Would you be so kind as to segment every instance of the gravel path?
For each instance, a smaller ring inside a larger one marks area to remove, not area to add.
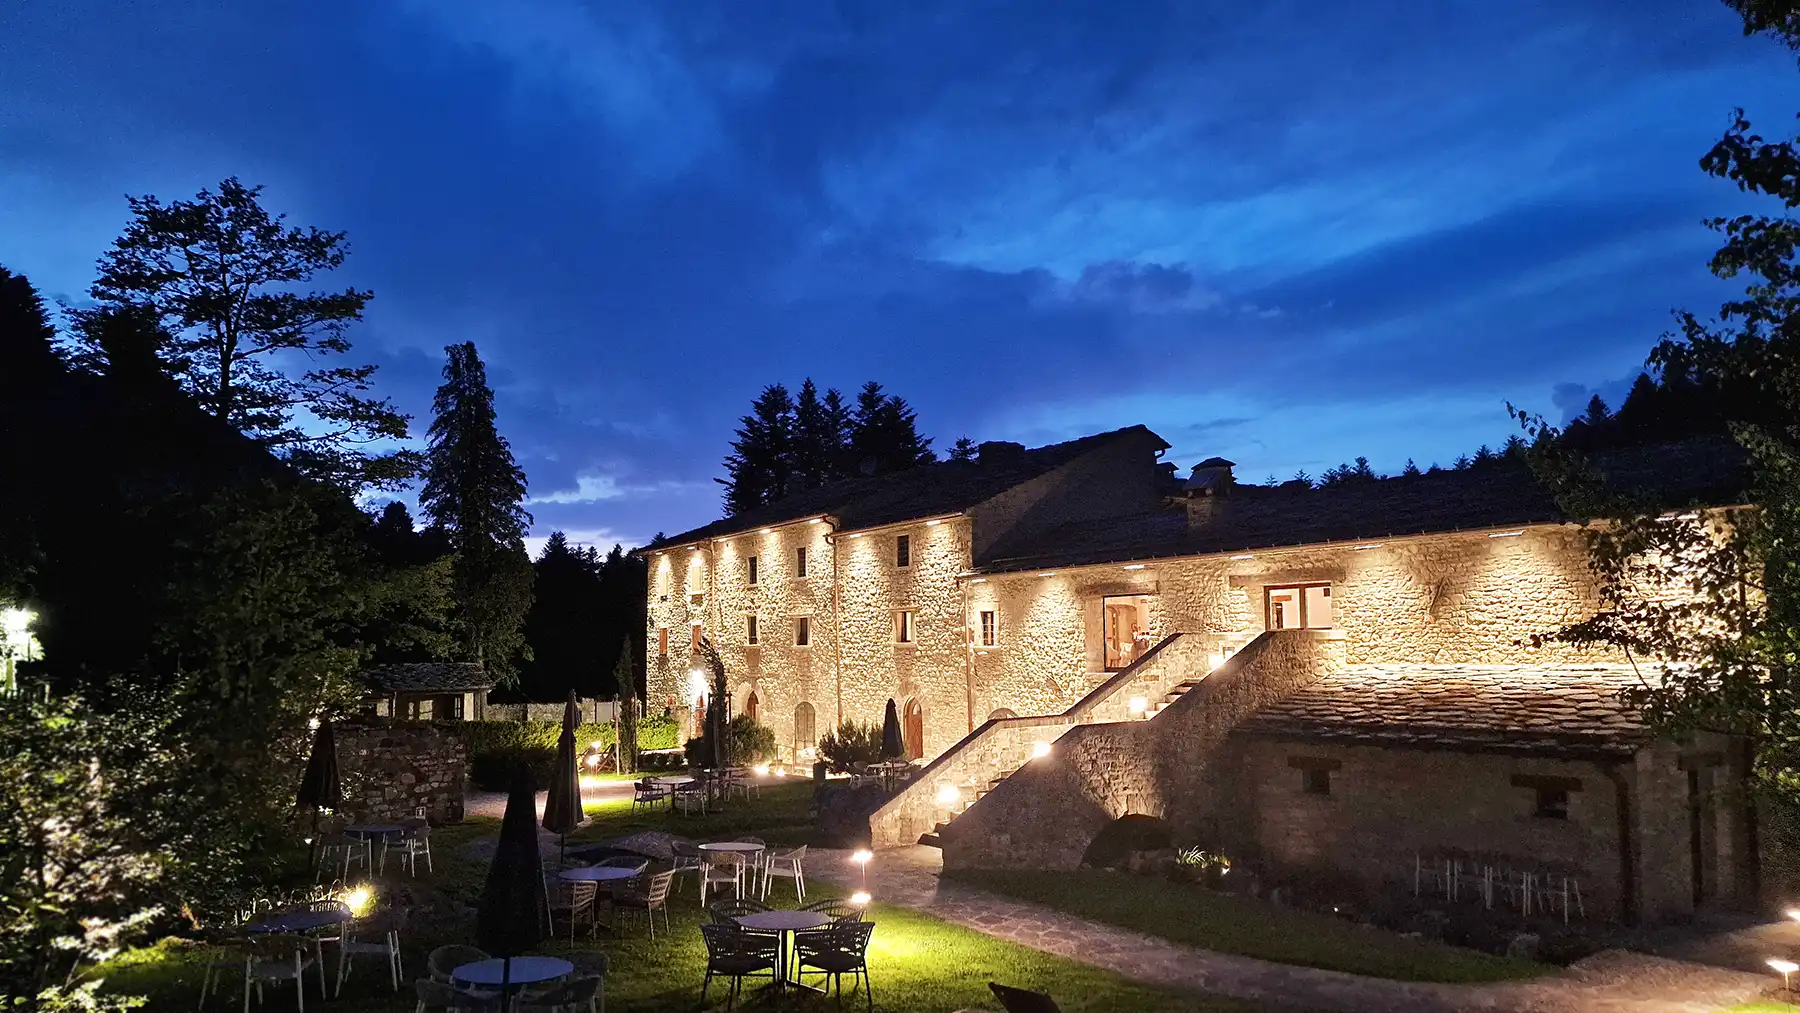
[[[1558,974],[1531,981],[1483,985],[1459,985],[1400,982],[1280,964],[1204,950],[1129,931],[953,883],[940,882],[941,854],[935,849],[916,847],[881,851],[868,868],[868,889],[876,896],[1015,943],[1113,971],[1146,983],[1270,1003],[1281,1007],[1349,1013],[1465,1013],[1706,1013],[1755,997],[1770,987],[1768,977],[1616,950],[1599,953]],[[856,889],[861,882],[847,851],[817,850],[809,853],[808,875]]]

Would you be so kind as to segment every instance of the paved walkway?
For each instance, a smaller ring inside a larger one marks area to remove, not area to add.
[[[1009,899],[955,883],[940,882],[941,852],[916,846],[880,852],[868,869],[868,888],[873,895],[1012,942],[1116,972],[1141,982],[1268,1003],[1282,1008],[1350,1013],[1465,1013],[1706,1013],[1755,997],[1772,985],[1771,978],[1617,950],[1597,954],[1556,975],[1526,982],[1485,985],[1456,985],[1399,982],[1274,963],[1186,946]],[[808,875],[857,889],[861,881],[846,851],[826,850],[809,852]]]
[[[499,819],[503,817],[507,799],[507,792],[471,791],[465,794],[465,816]],[[607,780],[582,788],[584,805],[630,798],[633,793],[633,782],[621,780]],[[540,820],[544,812],[548,792],[538,791],[536,798],[536,812]]]

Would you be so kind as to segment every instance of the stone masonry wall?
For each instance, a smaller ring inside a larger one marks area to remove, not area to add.
[[[1157,469],[1157,439],[1149,432],[1117,438],[1059,468],[1003,492],[969,510],[974,523],[972,550],[974,562],[983,563],[1040,534],[1077,521],[1103,523],[1108,519],[1153,512],[1162,505]]]
[[[956,819],[943,833],[945,868],[1075,869],[1088,843],[1110,821],[1130,812],[1161,816],[1183,829],[1209,825],[1236,800],[1219,796],[1229,777],[1218,772],[1225,739],[1237,722],[1261,704],[1311,682],[1342,660],[1340,637],[1309,631],[1282,631],[1264,635],[1207,676],[1202,684],[1151,720],[1132,720],[1075,726],[1055,742],[1051,755],[1030,762]]]
[[[467,751],[462,737],[454,727],[430,723],[366,718],[334,726],[346,810],[350,817],[361,821],[390,822],[410,817],[422,806],[433,824],[460,822],[464,814]]]

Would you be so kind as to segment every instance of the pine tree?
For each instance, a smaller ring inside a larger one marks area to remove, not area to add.
[[[522,669],[521,686],[530,699],[546,700],[563,698],[571,690],[590,697],[604,692],[606,671],[603,667],[599,619],[604,608],[600,559],[591,547],[572,547],[562,531],[552,532],[535,564],[534,600],[525,620],[525,634],[533,660]]]
[[[1657,382],[1647,373],[1641,371],[1614,417],[1626,440],[1639,441],[1655,440],[1661,437],[1663,425],[1662,412],[1662,393]]]
[[[1422,474],[1413,459],[1408,458],[1402,472],[1402,477],[1416,477]]]
[[[1469,467],[1483,467],[1491,464],[1497,460],[1497,455],[1488,445],[1483,444],[1476,451],[1470,463]]]
[[[885,395],[879,382],[869,381],[859,392],[852,414],[852,433],[850,441],[850,454],[858,473],[883,474],[899,471],[934,461],[935,456],[930,449],[931,439],[918,435],[915,414],[902,397]]]
[[[973,440],[968,437],[958,437],[949,454],[949,461],[970,462],[975,461],[978,449]]]
[[[27,278],[0,267],[0,383],[38,384],[62,368],[53,348],[55,331],[41,298]]]
[[[637,706],[635,668],[631,640],[628,636],[622,642],[621,650],[614,671],[619,773],[636,771],[637,747]]]
[[[510,685],[515,679],[517,662],[529,654],[521,628],[531,603],[533,572],[522,542],[532,517],[523,509],[527,479],[496,427],[493,394],[473,343],[447,346],[445,381],[437,391],[421,502],[429,519],[446,531],[455,554],[455,596],[466,658],[483,663],[492,675]]]
[[[1605,425],[1611,418],[1608,407],[1600,395],[1596,393],[1589,400],[1582,420],[1592,427],[1600,427]]]
[[[795,406],[791,460],[791,488],[796,491],[821,487],[840,477],[847,438],[841,393],[831,389],[821,400],[816,384],[809,378],[804,380]]]
[[[99,277],[89,291],[97,306],[71,313],[77,321],[100,313],[139,309],[153,313],[168,339],[155,350],[164,370],[210,414],[278,453],[303,472],[351,491],[395,487],[414,477],[421,462],[415,451],[371,451],[369,445],[406,439],[408,418],[387,400],[369,395],[375,366],[319,366],[294,375],[284,366],[301,360],[311,363],[350,352],[346,331],[360,316],[372,293],[351,288],[339,292],[301,291],[297,287],[342,265],[348,252],[344,234],[284,226],[284,216],[270,214],[259,202],[260,189],[229,178],[214,192],[202,189],[193,200],[163,204],[153,196],[127,197],[133,219],[99,263]],[[84,354],[96,354],[89,328],[77,327]]]
[[[781,384],[768,385],[753,403],[751,414],[741,418],[731,456],[726,459],[728,478],[718,480],[725,488],[725,508],[728,515],[735,515],[776,501],[787,494],[793,474],[794,433],[795,429],[794,406],[787,389]]]

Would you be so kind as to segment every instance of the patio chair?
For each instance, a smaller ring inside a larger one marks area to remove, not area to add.
[[[745,886],[747,862],[743,855],[735,852],[702,852],[702,862],[700,871],[701,907],[705,906],[708,889],[717,889],[728,885],[732,888],[734,897],[744,897],[748,895]]]
[[[605,1013],[604,976],[586,976],[563,982],[545,992],[523,995],[514,1007],[519,1011],[542,1011],[546,1013]]]
[[[756,845],[760,849],[747,855],[747,882],[752,892],[760,890],[760,879],[763,863],[768,853],[766,842],[761,838],[752,836],[736,837],[738,842]]]
[[[676,891],[679,892],[680,874],[688,872],[700,873],[703,853],[692,842],[677,838],[671,841],[671,849],[673,865],[672,871],[677,874]]]
[[[500,1013],[502,1005],[499,993],[466,991],[434,979],[415,979],[416,1013],[428,1013],[439,1010],[448,1011],[473,1011],[477,1013]]]
[[[452,980],[452,971],[457,967],[478,961],[490,959],[490,955],[476,947],[462,944],[450,944],[435,948],[427,956],[427,967],[431,980],[448,985]]]
[[[260,1005],[264,1000],[264,984],[271,982],[279,983],[291,981],[296,985],[297,1008],[304,1013],[305,971],[315,964],[313,941],[299,935],[269,934],[247,939],[244,972],[243,1010],[248,1013],[250,1006],[250,994],[253,986]]]
[[[415,817],[402,823],[402,831],[396,845],[400,852],[399,860],[409,876],[416,876],[416,861],[421,855],[425,858],[429,872],[434,872],[430,846],[430,830],[428,822],[424,819]]]
[[[778,939],[760,934],[749,933],[735,926],[703,924],[700,928],[708,955],[701,1000],[704,1005],[713,976],[731,978],[731,986],[728,999],[728,1010],[733,1008],[744,978],[767,976],[773,981],[778,980],[780,956]]]
[[[378,913],[372,917],[352,922],[346,926],[340,940],[337,980],[333,995],[341,995],[342,985],[350,973],[353,955],[380,955],[386,959],[393,991],[399,992],[403,975],[399,942],[399,936],[405,922],[406,910],[402,908],[393,908]]]
[[[847,974],[853,977],[853,984],[860,978],[869,1008],[873,1009],[866,959],[867,948],[875,925],[869,921],[835,923],[823,928],[794,933],[794,945],[799,977],[803,979],[810,967],[820,974],[831,978],[836,987],[838,1006],[842,1006],[842,977]]]
[[[832,898],[803,905],[800,910],[822,913],[832,918],[834,922],[851,921],[861,921],[864,917],[864,909],[841,898]]]
[[[654,913],[659,910],[665,915],[665,929],[669,931],[668,898],[675,877],[673,871],[665,871],[631,880],[614,894],[612,901],[615,910],[643,910],[646,914],[651,937],[654,941]]]
[[[632,804],[633,813],[641,806],[645,808],[653,808],[657,803],[669,801],[670,792],[664,787],[649,780],[642,780],[635,783]]]
[[[677,786],[672,793],[672,807],[675,812],[690,815],[698,814],[704,815],[706,811],[706,793],[699,781],[691,784]]]
[[[592,935],[595,929],[595,903],[597,892],[597,883],[563,880],[559,878],[551,884],[551,896],[549,914],[552,926],[561,918],[569,923],[570,941],[574,942],[576,925],[584,920]]]
[[[806,844],[788,851],[775,853],[768,856],[763,864],[762,895],[766,900],[770,889],[770,881],[777,877],[790,878],[794,882],[797,901],[805,902],[805,887],[803,865],[807,850]]]
[[[751,899],[741,898],[714,903],[706,909],[714,924],[736,925],[738,918],[748,914],[762,913],[772,910],[770,906]]]

